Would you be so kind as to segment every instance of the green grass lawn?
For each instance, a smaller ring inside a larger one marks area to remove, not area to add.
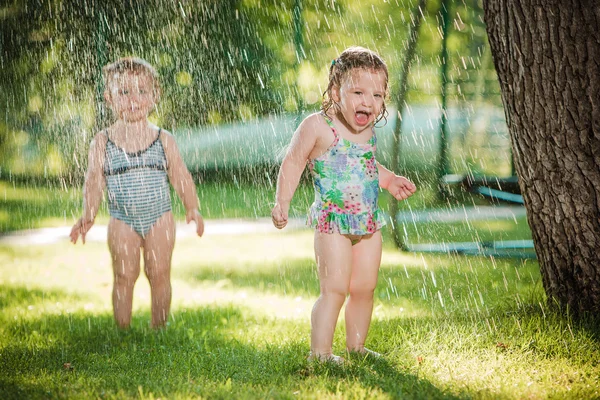
[[[18,230],[57,226],[71,225],[80,217],[82,210],[82,189],[59,184],[42,186],[36,185],[16,184],[0,180],[0,233]],[[228,218],[252,218],[269,216],[274,199],[275,187],[267,182],[263,184],[250,184],[240,185],[233,182],[219,183],[212,182],[198,185],[198,189],[201,211],[206,219]],[[304,185],[298,189],[294,208],[290,211],[295,215],[306,213],[306,208],[312,195],[312,189]],[[173,191],[173,212],[181,219],[185,214],[182,204]],[[108,213],[105,200],[104,200],[96,222],[108,223]]]
[[[537,262],[477,257],[407,254],[393,249],[387,234],[368,346],[386,355],[382,360],[351,358],[345,367],[308,364],[310,310],[318,294],[310,230],[254,235],[184,237],[177,241],[173,263],[173,315],[165,332],[149,330],[149,287],[143,276],[135,287],[133,328],[124,332],[114,328],[110,303],[111,277],[109,255],[105,244],[92,242],[77,247],[66,242],[51,245],[0,247],[0,399],[42,398],[175,399],[199,398],[350,399],[378,398],[429,399],[475,398],[480,399],[599,398],[600,355],[597,326],[556,315],[546,308]],[[344,326],[341,318],[334,339],[334,351],[341,353],[344,347]]]
[[[0,180],[0,233],[34,228],[71,225],[82,213],[82,188],[58,184],[41,186],[37,185],[16,184]],[[207,219],[269,217],[274,200],[275,182],[266,180],[259,184],[238,184],[234,182],[215,183],[210,182],[198,184],[198,195],[202,214]],[[509,237],[514,234],[520,238],[530,238],[529,227],[524,219],[495,221],[475,222],[473,228],[469,222],[447,223],[405,224],[408,235],[416,241],[443,239],[462,240],[464,235],[471,237],[470,231],[486,235],[485,230],[491,234]],[[409,201],[400,203],[400,211],[429,209],[448,206],[437,201],[436,193],[431,186],[423,186]],[[291,206],[290,215],[294,217],[304,217],[314,196],[312,187],[304,182],[298,188]],[[184,208],[173,192],[173,211],[180,220],[185,215]],[[109,219],[105,200],[97,219],[98,223],[107,223]],[[379,204],[384,211],[388,211],[390,198],[386,191],[381,193]],[[485,204],[480,201],[469,205]],[[455,205],[465,204],[462,200]],[[468,201],[474,202],[471,197]]]
[[[384,250],[368,346],[386,355],[381,361],[351,357],[345,367],[308,364],[311,307],[319,294],[310,230],[272,232],[268,234],[194,237],[178,238],[173,259],[173,308],[168,330],[156,332],[149,329],[149,286],[142,276],[135,289],[133,328],[125,332],[115,329],[110,301],[112,278],[107,245],[95,242],[74,246],[66,241],[50,245],[0,247],[0,399],[44,398],[173,399],[201,398],[414,399],[472,398],[477,399],[566,399],[600,398],[600,331],[597,324],[557,315],[547,308],[537,261],[439,254],[414,254],[395,251],[388,227],[384,229]],[[70,225],[81,212],[81,191],[64,187],[31,187],[0,182],[0,232],[46,226]],[[409,243],[511,240],[532,238],[525,218],[474,221],[405,223],[401,226]],[[267,217],[271,210],[274,186],[205,183],[199,188],[202,211],[209,225],[211,219]],[[401,211],[424,209],[436,204],[434,191],[425,189],[402,205]],[[303,216],[312,197],[312,188],[301,185],[292,205],[291,215]],[[344,352],[343,316],[335,333],[334,352]],[[181,221],[184,211],[177,201],[173,210]],[[107,223],[107,214],[103,209],[97,222]],[[387,210],[388,196],[381,196],[381,206]]]

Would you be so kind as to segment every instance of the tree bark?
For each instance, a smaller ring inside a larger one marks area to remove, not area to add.
[[[600,28],[600,3],[592,0],[535,0],[529,1],[507,0],[485,0],[484,5],[485,19],[491,48],[498,76],[518,174],[546,293],[550,302],[578,314],[600,312]]]

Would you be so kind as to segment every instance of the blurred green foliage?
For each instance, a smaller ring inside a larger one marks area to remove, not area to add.
[[[182,128],[245,122],[271,114],[296,113],[301,104],[309,111],[318,109],[327,78],[330,61],[349,45],[361,45],[374,49],[386,59],[390,69],[392,94],[405,47],[413,2],[408,0],[385,2],[374,0],[283,0],[214,0],[173,2],[168,0],[24,0],[5,3],[0,9],[0,66],[0,179],[9,179],[16,175],[63,178],[70,182],[81,179],[85,170],[87,149],[93,133],[110,122],[110,116],[103,104],[100,68],[120,56],[135,55],[144,58],[157,67],[162,79],[163,97],[152,121],[172,131]],[[450,4],[453,23],[448,43],[450,55],[450,103],[476,117],[478,105],[484,102],[500,105],[498,86],[489,51],[482,15],[481,1],[467,0]],[[439,91],[439,1],[428,1],[416,56],[409,81],[408,103],[434,105]],[[302,47],[295,44],[294,9],[301,5]]]

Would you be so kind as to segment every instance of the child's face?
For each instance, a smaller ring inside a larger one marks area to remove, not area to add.
[[[339,107],[338,111],[343,118],[346,125],[352,133],[358,134],[371,127],[383,109],[387,80],[385,73],[382,71],[377,71],[362,69],[357,69],[350,72],[343,81],[340,87],[336,87],[332,88],[332,98],[338,103]]]
[[[145,73],[126,72],[115,74],[109,82],[105,96],[107,102],[118,118],[126,122],[136,122],[147,118],[155,104],[155,97],[154,82],[152,77]]]

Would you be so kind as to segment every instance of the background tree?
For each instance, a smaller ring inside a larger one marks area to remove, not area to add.
[[[498,75],[518,173],[546,292],[551,301],[576,313],[590,312],[596,314],[600,311],[600,196],[600,54],[600,3],[586,0],[519,2],[512,0],[485,1],[485,18],[492,52]]]

